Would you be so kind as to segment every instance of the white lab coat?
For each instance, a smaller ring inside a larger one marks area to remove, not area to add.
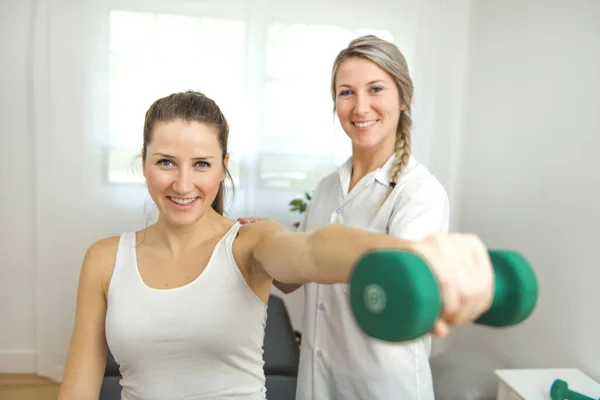
[[[407,343],[392,344],[366,336],[356,324],[350,308],[346,284],[325,285],[312,283],[304,285],[305,295],[305,309],[297,393],[296,400],[386,400],[391,399],[434,400],[429,358],[432,339],[429,335]],[[316,189],[300,229],[311,231],[329,223],[339,223],[388,234],[407,239],[421,239],[434,232],[447,232],[449,221],[449,203],[446,191],[435,177],[412,157],[395,188],[379,212],[375,213],[376,208],[388,189],[390,171],[394,161],[392,156],[383,167],[368,174],[348,193],[352,165],[350,159],[336,171],[322,179]]]

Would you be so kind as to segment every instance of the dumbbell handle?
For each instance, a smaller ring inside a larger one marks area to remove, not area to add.
[[[370,336],[392,342],[413,340],[431,331],[442,310],[442,299],[437,281],[431,270],[424,260],[415,253],[404,251],[385,251],[377,250],[364,255],[355,266],[350,281],[350,300],[355,319],[362,330]],[[537,304],[538,292],[537,280],[534,271],[522,255],[514,251],[490,250],[489,254],[493,265],[495,282],[493,302],[489,309],[474,322],[478,324],[499,327],[518,324],[529,316]]]

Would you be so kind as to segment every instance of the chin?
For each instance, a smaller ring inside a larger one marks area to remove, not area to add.
[[[201,210],[196,210],[184,212],[173,212],[170,210],[162,210],[160,214],[163,219],[170,225],[176,227],[183,227],[193,225],[199,221],[208,213],[209,209],[199,209]]]
[[[354,142],[355,146],[366,149],[374,147],[381,142],[380,138],[371,138],[359,137],[354,140]]]
[[[170,218],[170,222],[171,221],[173,225],[179,226],[183,226],[192,225],[199,221],[202,217],[198,215],[199,216],[190,216],[186,218],[178,217]]]

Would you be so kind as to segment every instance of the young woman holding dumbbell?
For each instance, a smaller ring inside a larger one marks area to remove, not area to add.
[[[143,172],[152,199],[160,214],[153,226],[97,241],[87,250],[80,273],[76,314],[59,400],[98,399],[108,347],[120,366],[123,400],[186,399],[266,399],[262,354],[266,306],[274,278],[282,283],[352,284],[352,270],[365,254],[377,249],[408,250],[423,257],[441,284],[444,310],[437,323],[437,332],[444,333],[446,325],[471,321],[487,309],[492,301],[492,269],[486,248],[476,236],[456,234],[428,236],[419,223],[407,231],[392,231],[396,236],[414,236],[412,241],[385,234],[389,231],[380,228],[381,234],[344,225],[353,221],[341,219],[339,224],[323,224],[324,211],[317,206],[328,201],[320,188],[307,221],[308,232],[289,232],[273,220],[244,225],[223,216],[224,179],[228,176],[228,123],[215,102],[198,92],[177,93],[158,100],[147,110],[142,145]],[[408,109],[405,94],[397,95],[395,108],[390,105],[395,100],[383,90],[367,88],[356,77],[354,69],[373,69],[353,58],[341,62],[334,84],[338,112],[356,144],[354,171],[342,177],[344,184],[356,189],[351,194],[362,189],[359,175],[389,156],[387,148],[394,143],[383,129],[397,123],[397,113]],[[348,380],[347,370],[337,365],[333,348],[325,348],[327,364],[307,364],[307,350],[326,337],[308,338],[304,349],[300,393],[301,397],[348,398],[348,389],[362,398],[380,398],[392,388],[428,385],[418,381],[411,369],[421,358],[413,358],[402,346],[383,348],[367,355],[364,344],[352,349],[338,336],[337,358],[347,351],[363,357],[353,367],[363,371],[363,363],[372,366],[378,356],[377,375],[356,372],[365,388],[360,388]],[[396,189],[378,211],[375,205],[365,205],[386,224],[390,215],[394,226],[411,226],[415,213],[436,214],[430,218],[444,225],[445,205],[423,203],[420,210],[407,212],[403,202],[429,201],[432,192],[441,197],[441,189],[428,178],[422,167],[408,161],[414,187],[406,199],[395,192],[408,193],[400,173],[407,159],[408,143],[398,149],[403,165],[390,164]],[[337,331],[345,328],[351,340],[359,336],[346,320],[338,320],[330,326]],[[379,73],[377,86],[394,92],[393,80]],[[381,366],[393,365],[394,380],[403,384],[390,386],[391,376],[381,374]],[[376,172],[370,176],[383,181],[377,184],[391,189],[388,175]],[[320,299],[336,301],[334,293],[311,289],[313,296],[326,295]],[[388,96],[376,107],[366,97]],[[318,392],[308,391],[306,384],[314,377]],[[348,313],[341,303],[327,313]],[[328,379],[327,392],[320,392],[322,379]],[[370,380],[375,389],[368,391],[364,380]],[[394,392],[394,399],[408,392]],[[425,349],[414,350],[424,357]]]

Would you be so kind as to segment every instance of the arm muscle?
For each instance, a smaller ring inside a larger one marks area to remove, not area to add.
[[[297,233],[287,232],[283,226],[269,220],[263,227],[253,253],[254,260],[274,279],[282,283],[299,284],[314,282],[327,284],[340,283],[347,283],[354,265],[366,252],[376,249],[411,249],[413,243],[388,235],[369,232],[361,229],[340,225],[332,224],[326,225],[314,231]]]

